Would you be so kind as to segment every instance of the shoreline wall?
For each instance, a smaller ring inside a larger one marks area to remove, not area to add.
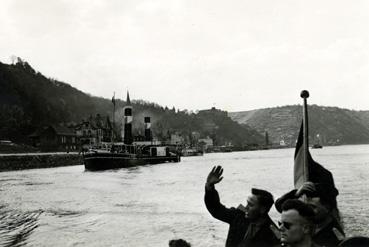
[[[0,155],[0,171],[9,171],[29,169],[48,168],[52,168],[56,167],[78,165],[82,165],[83,163],[82,155],[75,153],[58,153],[48,154],[42,153],[44,154],[24,154]]]

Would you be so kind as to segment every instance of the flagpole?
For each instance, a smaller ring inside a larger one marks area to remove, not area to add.
[[[112,128],[111,141],[113,144],[114,140],[114,135],[115,119],[115,91],[113,97],[112,103],[113,101],[113,119]]]
[[[308,146],[309,148],[308,141],[308,120],[307,101],[308,96],[309,98],[309,93],[307,90],[303,90],[301,93],[301,98],[303,98],[303,128],[304,126],[303,133],[303,174],[304,182],[307,182],[309,178],[308,161]]]

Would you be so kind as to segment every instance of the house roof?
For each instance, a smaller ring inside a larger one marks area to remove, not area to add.
[[[64,126],[49,126],[52,127],[54,129],[57,135],[61,135],[72,136],[76,135],[75,131]]]
[[[104,129],[108,130],[112,129],[112,124],[108,116],[105,119],[99,115],[95,116],[96,117],[91,116],[85,121],[83,121],[78,125],[74,128],[77,130],[84,129],[84,127],[85,125],[94,130],[99,129]]]

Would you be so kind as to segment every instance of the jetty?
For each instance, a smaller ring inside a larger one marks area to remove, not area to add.
[[[82,157],[79,153],[75,152],[68,153],[64,152],[57,152],[53,153],[20,153],[4,154],[0,154],[0,172],[4,171],[8,171],[29,169],[46,168],[50,168],[64,166],[81,165],[83,164]]]

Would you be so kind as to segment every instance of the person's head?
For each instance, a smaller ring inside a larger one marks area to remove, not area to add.
[[[281,242],[289,245],[293,246],[299,243],[303,243],[309,239],[311,240],[314,230],[314,212],[312,208],[308,205],[299,200],[287,200],[282,206],[282,212],[280,225],[281,237]]]
[[[300,200],[303,200],[313,208],[315,215],[315,219],[316,223],[322,222],[329,216],[332,211],[332,210],[337,209],[337,203],[336,198],[338,194],[338,193],[337,189],[327,184],[319,183],[315,183],[315,191],[313,191],[309,193],[305,193],[306,197],[305,200],[301,196]]]
[[[267,191],[254,188],[251,189],[251,194],[247,199],[246,211],[245,216],[251,220],[255,220],[263,216],[267,215],[270,209],[274,202],[274,201],[273,197],[271,193]]]
[[[169,243],[169,247],[191,247],[191,244],[182,239],[172,239],[174,240],[170,240]]]
[[[307,204],[313,209],[315,216],[315,222],[318,224],[325,221],[326,218],[329,217],[331,209],[325,204],[322,201],[320,197],[306,197],[305,202]],[[299,199],[302,201],[304,201],[303,197]]]

